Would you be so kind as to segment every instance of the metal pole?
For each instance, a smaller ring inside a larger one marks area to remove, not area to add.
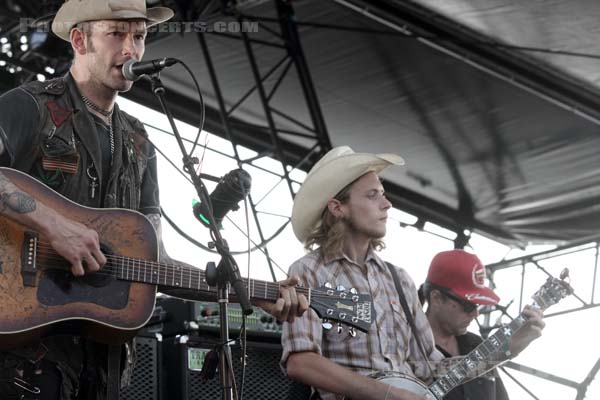
[[[198,37],[206,62],[210,77],[212,82],[219,108],[224,130],[227,137],[232,144],[233,149],[236,160],[239,166],[241,166],[242,162],[237,149],[237,142],[230,125],[223,95],[219,83],[216,72],[205,37],[203,33],[198,33]],[[261,243],[265,241],[264,235],[258,218],[256,206],[250,194],[248,198],[261,242]],[[275,274],[273,265],[268,251],[268,247],[264,246],[264,251],[273,281],[277,281]]]

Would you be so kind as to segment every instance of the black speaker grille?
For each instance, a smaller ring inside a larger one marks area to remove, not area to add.
[[[243,398],[249,400],[305,400],[309,398],[310,390],[305,386],[291,380],[284,375],[279,366],[281,354],[281,346],[267,343],[249,343],[247,349],[247,362],[243,394]],[[202,382],[198,371],[191,371],[186,368],[187,392],[186,400],[195,400],[218,399],[222,397],[218,373],[213,380]],[[241,370],[241,349],[237,346],[232,346],[232,353],[235,377],[238,388],[242,385]],[[180,344],[185,364],[187,366],[187,348]]]
[[[159,379],[158,375],[159,355],[158,341],[154,338],[136,337],[136,345],[137,359],[135,368],[133,372],[131,383],[128,387],[121,390],[120,397],[121,400],[159,400]]]

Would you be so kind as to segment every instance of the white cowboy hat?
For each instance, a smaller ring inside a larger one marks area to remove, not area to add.
[[[393,154],[381,154],[355,153],[349,146],[340,146],[332,149],[316,163],[308,174],[294,200],[291,221],[294,233],[300,242],[304,242],[319,221],[328,201],[349,184],[364,175],[370,172],[378,173],[392,165],[404,165],[403,157]]]
[[[146,0],[66,0],[58,11],[52,23],[52,31],[59,37],[64,40],[69,41],[69,35],[72,28],[79,23],[88,21],[107,20],[118,20],[141,19],[146,20],[149,27],[165,21],[173,17],[174,13],[171,9],[164,7],[157,7],[146,9]]]

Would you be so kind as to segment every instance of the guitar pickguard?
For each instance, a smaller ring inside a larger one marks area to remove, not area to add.
[[[38,285],[37,294],[37,299],[40,304],[47,306],[60,306],[72,303],[83,303],[94,304],[114,310],[119,310],[123,309],[127,306],[129,299],[130,282],[117,280],[110,275],[90,274],[80,278],[74,277],[69,271],[55,270],[47,270],[42,272]]]

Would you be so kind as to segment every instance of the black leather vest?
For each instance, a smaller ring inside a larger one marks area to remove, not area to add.
[[[38,131],[27,155],[14,160],[13,167],[29,174],[68,198],[80,204],[92,207],[139,209],[141,186],[151,148],[144,127],[138,120],[119,110],[117,104],[113,113],[114,151],[113,160],[108,178],[102,176],[102,156],[96,127],[92,117],[84,103],[71,75],[44,82],[32,82],[22,87],[34,96],[39,107],[40,116]],[[91,186],[93,182],[88,173],[98,178],[97,183],[107,182],[106,188],[97,187],[92,194]],[[104,199],[100,198],[100,193],[104,193]]]

